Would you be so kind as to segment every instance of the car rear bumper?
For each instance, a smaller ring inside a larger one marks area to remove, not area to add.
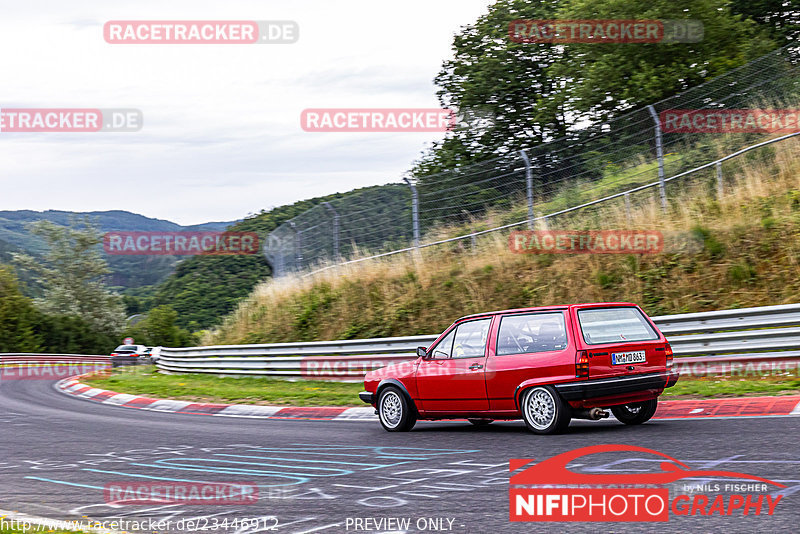
[[[374,398],[374,394],[370,392],[364,391],[359,393],[359,398],[364,402],[370,404],[374,404],[373,400]]]
[[[149,357],[141,357],[137,355],[118,355],[110,358],[113,367],[130,366],[149,364],[154,363]]]
[[[680,376],[679,372],[674,370],[668,374],[667,378],[667,382],[664,388],[668,388],[674,386],[677,382]]]
[[[557,391],[566,401],[575,401],[603,397],[609,397],[649,390],[659,390],[665,388],[671,377],[661,372],[638,375],[584,380],[585,381],[565,383],[555,385]],[[677,372],[676,377],[672,384],[677,381]]]

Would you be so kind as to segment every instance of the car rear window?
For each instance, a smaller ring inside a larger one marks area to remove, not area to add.
[[[582,309],[578,311],[579,322],[585,342],[589,344],[620,343],[653,340],[658,339],[658,335],[641,312],[637,308],[627,307],[613,307],[609,308],[596,308]]]
[[[122,345],[124,346],[120,346],[115,349],[115,352],[121,352],[125,351],[130,352],[136,352],[138,348],[137,346],[130,346]]]

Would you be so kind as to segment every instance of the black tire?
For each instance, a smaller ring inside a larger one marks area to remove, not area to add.
[[[485,426],[493,422],[493,419],[483,418],[471,418],[467,420],[472,424],[476,426]]]
[[[529,430],[537,434],[554,434],[563,432],[569,425],[571,418],[571,410],[569,406],[557,393],[551,386],[539,386],[527,390],[523,393],[520,405],[523,418]]]
[[[621,422],[627,425],[637,425],[645,422],[652,418],[656,411],[657,407],[657,398],[651,400],[642,402],[616,406],[611,407],[612,414]]]
[[[380,422],[384,429],[390,432],[403,432],[410,431],[414,426],[417,420],[417,415],[416,410],[411,402],[399,388],[393,386],[389,386],[381,391],[377,405]]]

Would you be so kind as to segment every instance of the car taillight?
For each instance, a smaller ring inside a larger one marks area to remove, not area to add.
[[[116,353],[112,353],[111,352],[110,357],[114,357],[119,355]]]
[[[576,377],[581,378],[585,378],[589,376],[589,359],[587,351],[582,350],[577,352],[576,357]]]
[[[670,369],[673,365],[673,351],[670,344],[666,343],[665,347],[666,363],[666,367]]]

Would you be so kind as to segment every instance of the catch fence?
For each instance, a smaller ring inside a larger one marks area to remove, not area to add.
[[[687,110],[776,109],[800,102],[800,78],[797,66],[797,49],[789,46],[770,53],[714,79],[644,108],[632,110],[609,120],[587,117],[564,137],[442,173],[416,177],[397,183],[355,191],[314,207],[276,228],[265,240],[264,251],[276,277],[292,272],[312,272],[344,264],[469,239],[474,241],[477,236],[516,227],[546,228],[559,217],[613,201],[620,202],[629,213],[636,204],[654,200],[667,210],[674,189],[686,184],[684,180],[705,178],[718,195],[724,194],[726,173],[722,165],[730,159],[794,136],[800,132],[735,131],[730,133],[685,131],[667,114]],[[484,122],[475,128],[491,128]]]

